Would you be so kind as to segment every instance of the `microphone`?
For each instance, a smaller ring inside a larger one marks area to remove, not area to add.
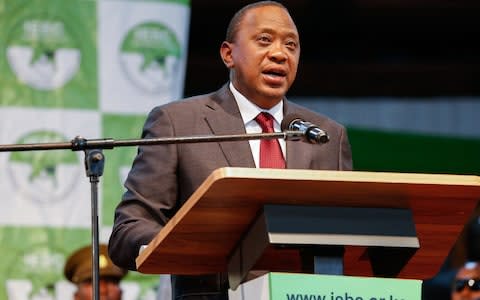
[[[304,135],[308,142],[316,144],[324,144],[328,142],[330,138],[326,132],[319,128],[320,127],[309,122],[305,121],[299,116],[295,114],[291,114],[284,117],[282,121],[281,126],[282,132],[287,130],[292,131],[299,131]]]

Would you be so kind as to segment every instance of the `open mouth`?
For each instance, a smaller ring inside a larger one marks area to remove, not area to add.
[[[270,69],[262,72],[263,74],[274,77],[284,77],[286,76],[286,72],[284,70],[280,69]]]

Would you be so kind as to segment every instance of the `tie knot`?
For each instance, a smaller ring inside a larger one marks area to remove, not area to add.
[[[273,116],[270,114],[266,112],[262,112],[257,115],[255,119],[257,123],[261,126],[263,132],[265,132],[269,133],[274,132],[273,125]]]

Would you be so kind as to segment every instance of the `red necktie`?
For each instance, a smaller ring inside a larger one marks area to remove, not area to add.
[[[277,139],[260,139],[260,168],[285,168],[285,162],[280,145]],[[262,111],[255,119],[257,123],[261,126],[263,133],[274,133],[273,122],[273,117],[268,113]]]

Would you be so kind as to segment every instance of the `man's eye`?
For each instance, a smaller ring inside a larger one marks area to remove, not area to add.
[[[270,38],[266,36],[261,36],[257,39],[261,42],[265,42],[266,43],[270,42]]]
[[[297,43],[293,41],[290,41],[286,43],[286,46],[292,49],[295,49],[297,47]]]

